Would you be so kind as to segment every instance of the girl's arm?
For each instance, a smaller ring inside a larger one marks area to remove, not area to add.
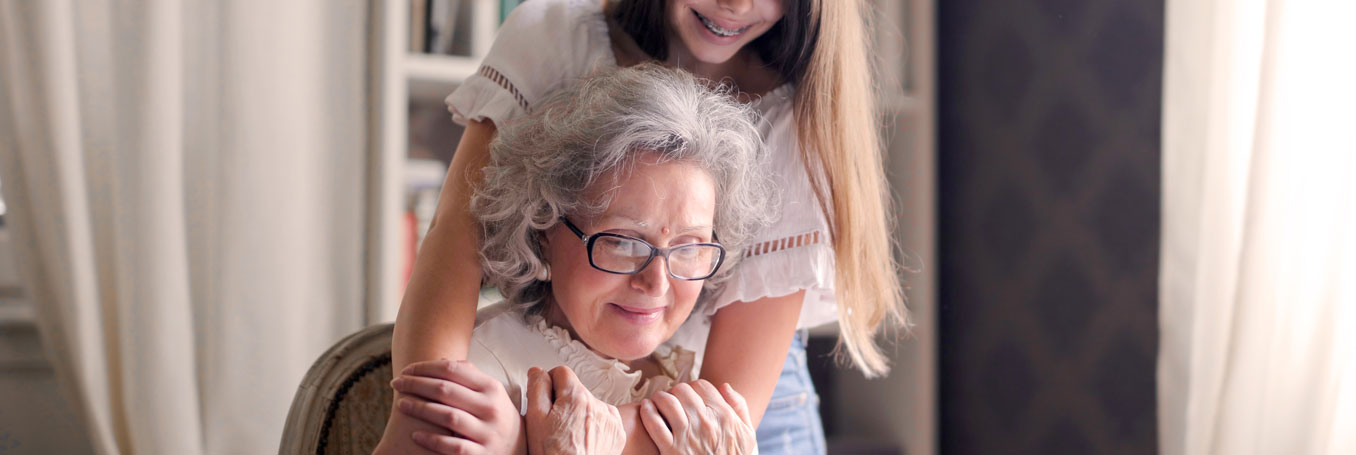
[[[753,426],[757,428],[771,398],[786,359],[799,317],[805,292],[801,290],[787,296],[764,298],[751,302],[736,302],[721,308],[714,314],[701,370],[699,376],[713,384],[728,383],[743,396],[747,404]]]
[[[392,344],[392,371],[399,372],[412,363],[446,358],[456,360],[465,359],[474,324],[482,275],[478,258],[479,231],[468,207],[474,186],[482,177],[482,170],[489,161],[489,144],[496,132],[495,124],[488,120],[469,122],[454,155],[441,192],[436,213],[418,254],[396,319]],[[394,407],[378,449],[379,453],[430,453],[415,445],[410,436],[415,430],[430,432],[446,431],[397,411]],[[397,392],[395,400],[402,398]]]
[[[489,144],[496,132],[496,126],[488,120],[482,122],[471,120],[468,124],[455,153],[441,191],[435,215],[416,257],[413,269],[397,317],[392,342],[393,368],[396,372],[414,362],[446,358],[452,360],[465,359],[473,328],[482,278],[478,256],[479,246],[479,228],[468,208],[475,184],[482,180],[482,169],[489,163]]]

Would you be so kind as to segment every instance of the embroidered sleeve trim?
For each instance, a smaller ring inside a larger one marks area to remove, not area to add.
[[[743,257],[747,258],[775,252],[788,249],[811,245],[820,243],[822,237],[819,230],[811,232],[762,242],[747,247],[744,251]]]
[[[513,96],[523,110],[529,110],[528,104],[521,92],[504,76],[494,68],[487,66],[481,66],[478,72],[482,76],[487,78],[499,85]]]

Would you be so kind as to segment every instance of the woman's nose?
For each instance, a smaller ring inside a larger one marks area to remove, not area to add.
[[[721,8],[736,15],[741,15],[747,12],[752,8],[753,0],[719,0],[718,2]]]
[[[669,284],[669,276],[667,268],[667,263],[662,256],[654,259],[642,270],[638,273],[632,275],[631,283],[634,288],[650,296],[661,296],[667,293]]]

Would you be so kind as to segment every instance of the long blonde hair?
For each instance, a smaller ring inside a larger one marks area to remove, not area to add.
[[[889,363],[875,339],[884,328],[907,329],[908,317],[891,238],[893,206],[883,171],[882,146],[878,124],[866,13],[861,0],[794,0],[787,3],[782,22],[749,45],[785,79],[795,83],[794,109],[800,153],[829,226],[836,262],[836,294],[840,328],[839,348],[868,378],[888,373]],[[609,13],[646,53],[661,61],[666,58],[666,24],[662,0],[624,0],[609,4]]]
[[[889,361],[874,339],[886,322],[890,328],[908,328],[908,318],[891,235],[893,206],[883,168],[882,147],[873,81],[865,16],[859,0],[811,1],[820,18],[817,42],[797,86],[794,104],[800,151],[828,221],[836,258],[836,293],[840,327],[839,348],[845,347],[850,360],[870,378],[889,372]]]

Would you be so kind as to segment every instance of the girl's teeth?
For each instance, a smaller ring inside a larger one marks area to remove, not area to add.
[[[747,29],[747,26],[739,29],[731,30],[723,28],[703,16],[699,14],[696,14],[699,19],[708,30],[719,36],[726,37],[738,35]]]

